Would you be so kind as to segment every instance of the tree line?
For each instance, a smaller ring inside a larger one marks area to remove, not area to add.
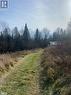
[[[45,32],[46,30],[45,28],[44,30],[44,37],[39,30],[40,29],[36,29],[34,36],[35,37],[31,37],[32,33],[30,33],[30,31],[27,26],[27,24],[25,24],[25,26],[23,30],[22,29],[22,34],[20,34],[20,32],[16,26],[13,30],[13,33],[8,26],[7,28],[7,25],[4,25],[4,22],[2,25],[4,29],[2,31],[1,29],[0,36],[0,53],[11,51],[12,52],[16,51],[25,50],[37,48],[44,48],[50,45],[50,41],[55,42],[57,42],[57,45],[61,45],[61,47],[63,46],[69,49],[70,51],[71,47],[71,20],[68,24],[68,27],[64,30],[61,28],[60,27],[55,30],[57,31],[55,31],[50,35],[48,35],[50,34]]]
[[[60,49],[62,49],[62,53],[64,51],[68,53],[69,54],[71,54],[71,20],[68,24],[66,29],[58,28],[57,28],[55,32],[53,32],[52,42],[53,41],[54,41],[58,44],[56,46]]]
[[[31,38],[31,35],[27,26],[27,25],[26,23],[22,34],[19,33],[21,32],[19,32],[17,27],[16,26],[13,30],[13,33],[10,33],[10,29],[7,27],[5,27],[3,31],[0,32],[0,51],[1,53],[6,52],[10,52],[10,51],[14,52],[15,51],[24,50],[38,48],[42,48],[47,47],[49,43],[48,35],[46,32],[43,38],[41,35],[41,31],[40,33],[39,29],[36,29],[36,31],[33,38],[32,36]]]

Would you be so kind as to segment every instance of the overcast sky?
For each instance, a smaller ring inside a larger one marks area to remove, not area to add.
[[[4,21],[8,23],[10,27],[18,26],[19,28],[23,27],[25,23],[27,23],[29,28],[34,29],[36,29],[38,27],[40,29],[44,28],[45,27],[49,29],[54,31],[57,27],[60,27],[65,28],[67,24],[71,17],[71,0],[7,0],[9,1],[9,5],[7,9],[1,9],[0,7],[0,21]]]

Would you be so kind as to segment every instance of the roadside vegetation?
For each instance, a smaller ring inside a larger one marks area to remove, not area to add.
[[[71,55],[69,55],[69,53],[63,50],[59,49],[56,47],[51,47],[53,48],[49,48],[45,49],[43,54],[42,55],[41,68],[42,68],[40,72],[40,82],[41,92],[42,94],[40,95],[71,95]]]

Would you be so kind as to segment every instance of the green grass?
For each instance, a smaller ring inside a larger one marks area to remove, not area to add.
[[[10,72],[4,80],[5,81],[1,84],[3,85],[0,85],[0,92],[3,93],[7,94],[8,95],[39,95],[39,86],[38,77],[40,65],[39,67],[39,61],[42,51],[38,51],[40,52],[30,54],[24,57],[25,58],[20,58],[19,60],[19,64],[18,65],[14,67],[14,69],[10,71]]]

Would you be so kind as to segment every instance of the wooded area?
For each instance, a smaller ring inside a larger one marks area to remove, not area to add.
[[[26,50],[28,49],[41,48],[39,47],[43,48],[47,46],[48,46],[49,42],[47,36],[49,36],[45,33],[44,37],[41,36],[41,31],[40,33],[38,29],[37,28],[35,33],[33,38],[32,36],[31,38],[31,35],[27,26],[27,25],[26,23],[22,34],[19,33],[21,32],[19,32],[17,27],[14,28],[12,34],[9,27],[5,27],[1,33],[0,36],[0,51],[1,53],[4,52],[10,51],[8,52],[13,51]]]

